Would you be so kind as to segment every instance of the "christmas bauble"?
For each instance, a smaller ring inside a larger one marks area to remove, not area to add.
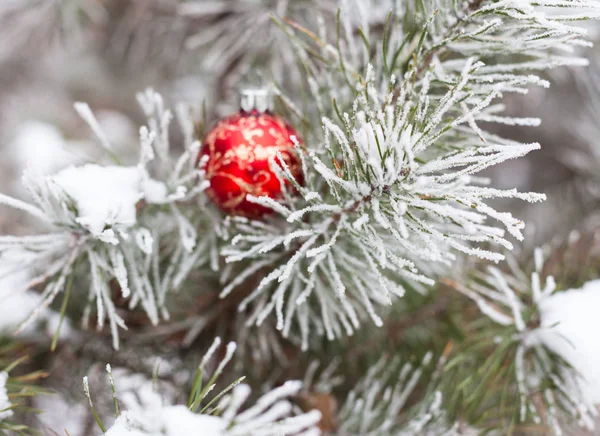
[[[208,156],[205,169],[207,179],[211,183],[206,193],[220,209],[229,214],[241,215],[253,218],[259,217],[271,211],[263,206],[250,202],[245,198],[249,194],[256,196],[267,196],[275,200],[281,196],[281,185],[275,173],[270,169],[269,162],[279,152],[295,178],[302,184],[302,176],[300,160],[293,150],[294,145],[290,137],[298,135],[283,119],[270,113],[253,109],[249,111],[243,111],[220,121],[207,135],[200,151],[200,157]]]

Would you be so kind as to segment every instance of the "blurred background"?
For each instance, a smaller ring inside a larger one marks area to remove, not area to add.
[[[0,191],[21,198],[28,198],[18,183],[23,169],[30,167],[49,175],[71,164],[102,160],[102,152],[89,128],[73,109],[74,101],[88,102],[124,162],[137,162],[138,127],[144,118],[134,95],[149,86],[159,91],[171,106],[183,102],[205,107],[209,123],[237,109],[239,88],[245,84],[280,82],[291,97],[300,95],[300,90],[295,88],[296,60],[283,32],[272,23],[269,14],[290,17],[297,22],[314,23],[320,14],[335,14],[340,1],[330,0],[1,0],[0,5]],[[507,114],[542,118],[541,127],[504,127],[503,136],[526,142],[541,142],[542,149],[523,158],[496,166],[486,173],[497,188],[547,193],[548,201],[541,204],[511,202],[500,207],[527,221],[528,227],[527,247],[555,240],[561,241],[580,232],[594,232],[598,222],[600,193],[600,48],[582,48],[591,60],[589,68],[564,68],[552,73],[550,90],[534,89],[526,96],[512,95],[506,99]],[[24,234],[32,230],[22,215],[3,207],[0,211],[0,234]],[[69,420],[86,415],[85,405],[80,402],[77,407],[42,397],[37,407],[47,408],[49,400],[56,411],[42,419],[63,416],[61,407],[69,411]],[[373,0],[372,5],[356,13],[366,13],[372,26],[382,25],[392,2]],[[80,379],[61,378],[59,369],[53,383],[67,391],[69,382],[78,391]],[[600,40],[600,24],[587,24],[591,40]],[[70,435],[85,434],[86,423],[78,422],[70,426]],[[12,321],[0,318],[0,329],[10,330]],[[135,359],[144,362],[143,356],[123,355],[122,360]],[[60,356],[52,367],[60,369]]]

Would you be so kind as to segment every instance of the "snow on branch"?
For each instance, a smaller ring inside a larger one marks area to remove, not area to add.
[[[502,249],[512,249],[514,240],[522,241],[524,223],[507,212],[498,211],[488,203],[493,198],[516,198],[533,203],[545,200],[545,195],[492,188],[477,174],[490,167],[540,149],[539,144],[509,140],[485,131],[489,123],[537,126],[539,119],[503,117],[501,99],[508,93],[526,94],[531,86],[549,87],[535,72],[563,65],[585,64],[569,48],[584,44],[585,32],[565,18],[571,13],[574,20],[583,12],[594,19],[599,6],[592,2],[467,1],[456,7],[454,2],[442,0],[423,4],[399,3],[380,31],[360,27],[341,10],[336,34],[316,33],[288,20],[279,23],[295,46],[309,82],[308,90],[317,104],[300,109],[282,94],[284,104],[314,125],[297,149],[305,174],[303,187],[281,167],[280,174],[296,187],[299,195],[275,203],[270,199],[252,197],[251,201],[270,208],[288,223],[265,226],[243,220],[233,220],[231,245],[221,250],[227,263],[240,263],[241,274],[227,286],[227,294],[261,266],[272,263],[271,269],[239,307],[250,312],[249,323],[261,323],[271,313],[275,313],[278,328],[288,337],[294,323],[306,348],[311,329],[330,338],[353,333],[365,317],[381,325],[380,308],[403,296],[407,285],[418,288],[435,283],[437,273],[460,256],[466,255],[496,262],[505,259]]]
[[[102,328],[107,320],[110,326],[114,347],[119,348],[118,327],[127,328],[113,303],[109,283],[114,278],[119,285],[122,297],[129,301],[129,310],[141,305],[153,324],[168,316],[165,306],[165,293],[173,287],[172,279],[182,274],[176,269],[189,265],[189,259],[196,256],[193,249],[199,239],[202,249],[216,239],[210,230],[200,238],[195,229],[204,215],[201,209],[193,225],[174,203],[194,200],[206,187],[202,169],[196,169],[198,143],[189,136],[182,155],[174,165],[169,154],[168,126],[172,118],[170,111],[165,108],[161,97],[150,89],[138,97],[148,117],[148,124],[140,129],[140,161],[134,166],[88,164],[69,167],[54,175],[42,176],[26,171],[23,176],[23,183],[31,196],[34,205],[0,194],[0,203],[23,211],[45,222],[48,234],[27,236],[0,236],[0,262],[4,258],[13,265],[20,261],[38,274],[26,285],[29,289],[43,284],[41,303],[20,326],[20,332],[62,293],[69,294],[72,278],[78,270],[86,272],[84,282],[89,284],[88,304],[83,313],[83,323],[86,327],[95,301],[98,329]],[[102,147],[110,151],[110,147],[89,107],[77,102],[76,108],[100,139]],[[164,277],[161,271],[159,257],[171,253],[171,263]],[[158,174],[161,180],[152,179],[150,173]],[[179,237],[166,237],[173,233]],[[158,250],[162,243],[164,252]]]
[[[581,427],[592,430],[597,412],[595,404],[598,400],[594,371],[581,371],[577,368],[587,368],[581,361],[596,346],[586,343],[586,334],[577,323],[573,324],[569,319],[574,316],[580,316],[585,310],[572,310],[573,306],[592,305],[596,298],[593,292],[586,293],[573,291],[559,292],[553,276],[543,276],[543,252],[539,248],[535,251],[533,271],[529,274],[520,269],[514,261],[509,262],[511,269],[508,273],[490,265],[485,273],[477,273],[473,280],[466,285],[447,280],[450,286],[475,302],[480,310],[491,322],[501,326],[494,346],[506,352],[508,346],[514,351],[511,355],[514,359],[514,378],[520,403],[517,416],[520,422],[544,423],[557,435],[563,434],[569,419],[576,420]],[[587,330],[595,318],[594,314],[584,325]],[[579,347],[576,352],[572,341],[577,342]]]
[[[291,20],[274,19],[293,46],[300,74],[305,76],[310,104],[301,109],[277,87],[282,105],[301,118],[306,126],[303,145],[294,137],[305,181],[295,180],[280,155],[270,163],[279,180],[288,180],[299,195],[286,194],[281,202],[259,196],[247,199],[273,210],[278,218],[262,222],[224,218],[204,204],[204,161],[197,161],[199,146],[189,112],[181,105],[173,115],[160,95],[149,89],[137,98],[149,121],[140,128],[140,156],[137,165],[122,166],[88,106],[80,102],[75,106],[117,165],[69,168],[51,177],[24,176],[34,204],[0,196],[0,202],[46,221],[50,228],[48,236],[0,237],[0,254],[23,259],[42,272],[31,284],[44,284],[42,309],[64,291],[75,270],[85,266],[90,302],[83,315],[86,324],[95,302],[99,329],[108,321],[118,347],[117,328],[125,325],[111,299],[108,283],[115,278],[131,309],[141,305],[153,323],[169,316],[166,307],[168,291],[182,287],[192,270],[207,266],[218,271],[220,256],[235,267],[225,268],[223,298],[252,276],[265,272],[256,289],[245,296],[238,309],[248,312],[248,324],[260,324],[273,313],[284,336],[299,336],[305,349],[313,331],[330,339],[352,334],[366,318],[380,326],[387,307],[410,288],[423,292],[458,256],[469,255],[497,262],[505,258],[498,248],[511,249],[514,239],[522,240],[524,223],[508,213],[496,210],[487,203],[493,198],[517,198],[531,202],[543,201],[544,195],[489,188],[478,175],[482,170],[538,149],[539,145],[508,140],[485,131],[486,124],[537,125],[537,119],[502,117],[501,99],[508,93],[526,94],[530,86],[549,86],[535,72],[563,65],[585,64],[572,48],[586,45],[584,31],[573,24],[580,19],[596,17],[597,3],[582,1],[465,1],[438,0],[431,2],[397,2],[383,25],[371,26],[383,17],[379,8],[357,19],[341,10],[334,30],[317,25],[316,33]],[[175,117],[183,133],[183,154],[174,159],[169,129]],[[229,18],[244,25],[253,14],[265,15],[264,5],[256,5]],[[183,15],[196,16],[199,10],[192,2],[179,10]],[[276,2],[284,9],[273,12],[284,13],[288,2]],[[355,2],[347,0],[346,10]]]
[[[298,381],[289,381],[267,392],[258,398],[251,406],[244,408],[244,403],[248,402],[252,390],[248,385],[240,383],[245,377],[239,378],[216,394],[212,393],[224,368],[230,361],[236,349],[236,344],[232,342],[226,346],[224,358],[218,362],[214,371],[209,374],[208,365],[221,345],[221,339],[217,337],[199,365],[187,405],[162,405],[141,399],[146,406],[120,412],[118,405],[118,379],[114,380],[109,364],[107,368],[113,393],[115,397],[115,411],[117,418],[112,426],[106,430],[93,405],[87,378],[84,376],[84,389],[97,422],[107,436],[142,435],[154,435],[177,436],[197,433],[200,429],[205,434],[216,436],[272,435],[287,434],[314,436],[321,434],[317,426],[322,414],[316,410],[301,412],[288,399],[297,395],[302,387],[302,383]]]

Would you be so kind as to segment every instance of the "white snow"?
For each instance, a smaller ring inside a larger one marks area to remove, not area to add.
[[[122,404],[123,408],[137,414],[143,414],[145,410],[159,410],[164,406],[168,406],[172,405],[175,397],[175,392],[170,388],[161,384],[160,394],[158,393],[153,381],[142,374],[137,373],[133,373],[124,368],[117,367],[112,369],[114,377],[117,381],[119,393],[119,400]]]
[[[150,409],[146,411],[134,412],[125,412],[119,416],[112,427],[107,432],[105,436],[176,436],[200,434],[208,436],[218,436],[223,434],[226,429],[227,421],[221,418],[193,413],[186,406],[171,406],[158,409]]]
[[[600,346],[598,342],[598,333],[600,329],[600,317],[598,313],[600,306],[600,278],[586,283],[582,288],[558,292],[542,300],[539,305],[543,327],[539,331],[539,340],[570,363],[579,374],[577,384],[588,401],[594,404],[600,404],[600,351]]]
[[[51,178],[74,202],[78,211],[77,222],[88,229],[94,236],[100,236],[108,228],[124,230],[134,226],[136,222],[136,205],[141,199],[146,199],[150,202],[154,203],[163,201],[166,196],[166,188],[162,183],[149,179],[145,169],[136,167],[108,166],[103,166],[92,164],[87,164],[79,167],[70,166]]]
[[[115,373],[115,378],[119,393],[119,400],[126,412],[119,416],[107,432],[105,436],[177,436],[202,434],[208,436],[234,436],[296,434],[316,435],[320,434],[316,427],[321,418],[321,413],[316,410],[294,416],[292,404],[285,398],[297,395],[302,385],[300,381],[290,381],[268,392],[258,399],[255,404],[240,412],[243,404],[248,398],[251,392],[250,386],[243,384],[236,385],[230,393],[222,398],[217,405],[222,412],[219,417],[193,413],[185,406],[162,405],[164,400],[154,389],[151,383],[143,380],[134,387],[135,377],[126,377],[125,390],[132,389],[124,394],[121,376]],[[234,352],[234,347],[230,344],[227,351]],[[220,362],[219,368],[223,366],[225,359]],[[218,367],[214,374],[221,372]],[[216,340],[217,347],[221,341]]]
[[[68,402],[64,396],[57,392],[50,395],[37,395],[33,397],[34,407],[42,411],[38,418],[46,430],[49,429],[60,435],[66,434],[64,430],[68,430],[70,436],[84,436],[89,409],[88,411],[87,405],[80,403]]]
[[[144,195],[144,199],[149,203],[161,203],[167,201],[167,189],[164,183],[148,178],[146,178],[142,183],[142,187]]]
[[[13,413],[12,410],[4,410],[8,408],[12,405],[9,400],[7,392],[6,385],[8,378],[8,374],[5,372],[0,372],[0,421],[10,417]]]

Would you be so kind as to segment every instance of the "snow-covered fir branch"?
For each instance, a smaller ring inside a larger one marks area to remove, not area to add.
[[[424,398],[414,406],[409,406],[409,397],[413,395],[422,381],[423,372],[427,371],[432,362],[432,354],[428,353],[416,367],[408,362],[401,365],[397,359],[382,358],[368,370],[364,378],[358,381],[353,389],[348,395],[338,414],[339,427],[336,434],[358,434],[367,436],[402,435],[455,436],[476,434],[474,430],[465,425],[450,422],[443,408],[442,393],[436,390],[427,391]],[[444,365],[445,360],[443,357],[437,367]]]
[[[47,38],[34,52],[40,53],[62,34],[69,41],[91,45],[92,68],[104,66],[100,58],[124,57],[141,84],[151,80],[167,92],[190,79],[209,84],[207,120],[227,106],[226,92],[250,82],[268,83],[277,99],[275,111],[299,133],[291,137],[302,175],[282,153],[269,162],[283,194],[276,198],[249,195],[245,200],[273,211],[258,219],[222,214],[205,195],[207,158],[199,157],[206,121],[185,104],[169,110],[163,97],[149,89],[136,97],[146,119],[139,131],[138,158],[129,161],[118,138],[85,102],[74,104],[104,156],[53,174],[26,171],[22,179],[30,200],[0,194],[0,204],[39,226],[39,233],[0,236],[0,334],[11,328],[25,306],[35,308],[17,329],[38,346],[45,346],[40,328],[53,332],[76,321],[110,331],[115,353],[102,335],[72,334],[53,340],[52,352],[36,359],[62,371],[50,384],[63,394],[43,402],[26,399],[38,389],[23,383],[47,375],[39,371],[21,376],[4,364],[0,341],[0,434],[30,430],[19,422],[29,406],[68,411],[73,420],[50,419],[42,424],[59,431],[78,420],[71,434],[120,436],[210,434],[214,436],[269,435],[472,435],[509,428],[569,433],[572,423],[593,432],[600,400],[599,354],[594,344],[600,281],[593,280],[576,290],[545,273],[539,249],[531,271],[517,265],[509,251],[525,237],[524,221],[501,209],[508,198],[536,204],[546,196],[493,185],[481,172],[539,149],[539,144],[504,138],[500,132],[542,124],[532,113],[518,118],[505,109],[505,98],[524,99],[532,87],[547,89],[553,68],[588,64],[582,56],[591,45],[579,21],[599,18],[600,2],[589,0],[210,0],[123,1],[27,0],[0,5],[0,32],[15,44],[0,46],[0,60],[31,54],[22,48]],[[69,381],[76,372],[89,373],[90,360],[116,363],[115,371],[108,367],[108,401],[94,403],[94,383],[83,382],[91,413],[69,407]],[[600,154],[594,148],[587,155],[570,154],[572,166],[586,178],[586,196],[598,198]],[[596,146],[598,102],[594,98],[589,119],[571,125],[580,139]],[[313,386],[317,364],[302,367],[317,354],[336,355]],[[178,361],[171,372],[153,374],[150,363],[157,355]],[[196,368],[197,353],[215,333],[235,340],[223,348],[217,339]],[[81,150],[80,133],[52,127],[55,136]],[[328,342],[354,334],[364,324],[387,328],[365,331],[365,341]],[[395,357],[408,351],[422,359],[411,363],[378,355],[384,344]],[[577,285],[598,273],[586,260],[585,271],[577,265]],[[109,67],[93,90],[76,94],[89,96],[111,83]],[[473,261],[488,268],[467,278],[462,266]],[[126,108],[104,96],[90,106]],[[161,79],[146,78],[145,61],[159,69]],[[187,100],[197,99],[197,87],[184,85]],[[591,77],[583,90],[597,92],[598,77]],[[230,376],[242,370],[254,388]],[[187,404],[182,404],[181,385],[191,386]],[[114,418],[107,418],[106,402],[114,406]],[[364,375],[362,363],[378,361]],[[355,378],[346,378],[338,369],[353,371]],[[305,383],[284,380],[305,375]],[[69,62],[54,75],[72,70]],[[437,366],[431,356],[442,354]],[[105,33],[100,43],[93,35]]]
[[[141,305],[154,325],[169,315],[166,309],[167,292],[181,287],[191,272],[200,268],[219,269],[219,255],[231,266],[222,271],[222,298],[260,271],[269,271],[238,307],[249,312],[248,324],[260,324],[273,312],[283,336],[299,335],[304,350],[313,331],[330,339],[352,334],[366,317],[381,326],[384,307],[405,294],[407,287],[423,291],[436,280],[439,269],[451,265],[459,252],[499,262],[504,256],[486,244],[512,249],[512,238],[522,240],[523,222],[486,204],[489,199],[513,197],[536,203],[544,195],[494,189],[476,174],[485,168],[536,150],[540,145],[507,140],[483,130],[483,123],[538,125],[538,119],[504,117],[500,100],[506,93],[527,93],[528,85],[548,86],[546,81],[530,73],[561,65],[586,63],[569,52],[573,45],[585,45],[584,32],[570,21],[593,17],[590,2],[516,2],[507,0],[493,3],[473,1],[458,5],[444,0],[428,6],[398,2],[382,27],[341,12],[333,35],[320,25],[315,34],[292,21],[279,23],[294,47],[315,105],[301,108],[279,90],[284,109],[302,118],[304,142],[295,137],[305,182],[295,180],[281,155],[271,163],[282,184],[283,200],[252,196],[248,200],[273,209],[283,220],[251,221],[241,218],[222,220],[200,194],[206,188],[191,114],[182,106],[176,113],[183,135],[184,153],[174,160],[168,130],[173,116],[159,95],[149,90],[137,97],[149,121],[140,130],[140,159],[136,166],[123,166],[87,104],[79,103],[75,106],[117,166],[83,165],[45,178],[26,173],[24,180],[35,204],[1,196],[0,201],[40,219],[50,230],[45,235],[0,238],[0,253],[26,262],[41,272],[28,285],[44,285],[43,302],[24,325],[70,286],[75,268],[83,270],[90,285],[89,302],[82,320],[87,324],[94,302],[98,328],[108,322],[117,348],[119,327],[126,327],[114,304],[109,284],[114,277],[130,310]],[[229,246],[218,252],[219,239],[229,241]]]
[[[483,314],[498,327],[493,346],[499,354],[514,360],[511,365],[519,406],[515,417],[520,423],[531,422],[544,425],[557,435],[564,434],[573,420],[586,430],[593,430],[595,425],[597,395],[589,393],[596,389],[594,371],[589,371],[583,362],[595,346],[587,342],[585,330],[594,322],[588,318],[584,328],[570,320],[583,314],[583,310],[573,311],[573,307],[591,304],[596,300],[590,285],[590,292],[556,291],[557,286],[553,276],[543,274],[543,250],[538,248],[535,252],[534,269],[529,275],[520,268],[512,257],[509,262],[510,269],[508,273],[490,265],[486,272],[477,274],[474,280],[465,285],[449,281],[450,286],[472,300]],[[494,333],[488,330],[488,337]]]
[[[107,436],[141,435],[154,436],[177,436],[197,433],[200,429],[205,434],[213,436],[273,436],[283,434],[314,436],[321,434],[317,426],[322,414],[316,410],[303,412],[293,405],[288,399],[298,394],[302,386],[300,381],[289,381],[259,397],[250,407],[244,407],[252,391],[248,385],[240,383],[243,378],[237,380],[215,395],[213,391],[221,374],[232,358],[237,346],[232,342],[227,345],[224,356],[209,377],[209,364],[221,346],[221,341],[218,337],[202,359],[195,377],[187,405],[163,405],[155,404],[151,407],[141,407],[121,412],[118,399],[118,379],[113,379],[111,367],[107,364],[107,369],[114,396],[115,411],[117,418],[112,426],[107,429],[97,416],[96,420]],[[84,380],[84,390],[90,402],[90,406],[95,412],[87,377]]]
[[[87,326],[94,304],[98,329],[108,322],[112,334],[114,347],[119,348],[118,328],[127,328],[115,305],[109,282],[114,279],[119,285],[121,297],[127,300],[129,310],[141,306],[153,324],[169,316],[165,303],[167,291],[171,289],[173,277],[189,264],[188,258],[194,258],[194,266],[201,264],[196,246],[199,215],[204,217],[202,212],[188,219],[175,203],[192,200],[209,185],[202,180],[203,171],[195,168],[199,144],[195,139],[190,119],[182,106],[179,116],[185,144],[183,154],[175,161],[171,160],[168,128],[174,115],[164,107],[163,99],[151,89],[137,96],[149,122],[140,128],[140,155],[138,165],[123,167],[89,107],[82,103],[76,103],[75,108],[99,139],[100,144],[116,164],[105,166],[90,164],[69,167],[54,175],[42,176],[25,171],[23,182],[33,200],[33,205],[0,193],[0,203],[20,210],[38,219],[48,231],[42,235],[0,237],[0,258],[5,259],[17,268],[26,265],[37,274],[27,283],[26,288],[43,287],[41,303],[19,327],[20,332],[62,293],[68,299],[75,273],[82,271],[84,275],[83,283],[89,285],[88,304],[84,310],[82,324]],[[210,245],[216,226],[211,225],[203,236],[200,253],[217,253]],[[169,256],[163,276],[162,256]],[[152,179],[150,171],[157,174],[160,180]],[[178,236],[161,240],[166,234]]]
[[[433,353],[428,352],[419,360],[406,361],[398,355],[391,357],[386,353],[368,367],[364,375],[357,380],[353,378],[346,379],[340,368],[341,359],[334,359],[323,369],[319,371],[319,361],[314,361],[308,366],[304,380],[305,391],[303,398],[305,405],[318,405],[323,414],[320,426],[328,435],[354,435],[377,436],[381,435],[474,436],[478,432],[466,423],[459,421],[455,422],[445,409],[444,396],[438,388],[441,372],[447,361],[447,349],[436,362],[433,358]],[[344,386],[351,388],[339,404],[335,401],[334,390]]]
[[[483,129],[489,123],[538,126],[539,119],[504,117],[501,98],[509,93],[526,94],[530,86],[548,87],[548,82],[532,73],[564,65],[584,65],[587,61],[571,53],[574,46],[586,45],[585,32],[571,22],[597,16],[597,4],[590,2],[462,2],[438,2],[415,5],[409,2],[397,4],[380,33],[369,32],[366,22],[360,27],[341,10],[333,39],[323,27],[314,32],[292,21],[279,23],[291,38],[307,78],[307,87],[314,105],[299,107],[281,92],[280,98],[287,110],[315,128],[305,128],[303,142],[295,138],[305,175],[303,185],[292,177],[281,157],[273,162],[274,169],[298,191],[299,196],[288,195],[281,203],[262,197],[248,199],[274,210],[288,225],[234,219],[231,245],[222,251],[227,262],[246,265],[221,292],[224,297],[249,276],[274,264],[256,288],[240,305],[241,311],[251,307],[249,322],[260,324],[271,312],[277,316],[277,326],[287,337],[295,324],[306,349],[311,330],[331,338],[354,333],[363,318],[371,318],[376,325],[382,325],[380,309],[403,295],[408,285],[419,288],[434,283],[433,265],[451,265],[458,253],[495,261],[505,259],[500,249],[512,249],[514,239],[522,240],[524,223],[509,213],[496,210],[487,203],[492,198],[516,198],[531,202],[543,201],[545,195],[495,189],[477,174],[484,169],[539,149],[539,143],[526,144],[504,138]]]

